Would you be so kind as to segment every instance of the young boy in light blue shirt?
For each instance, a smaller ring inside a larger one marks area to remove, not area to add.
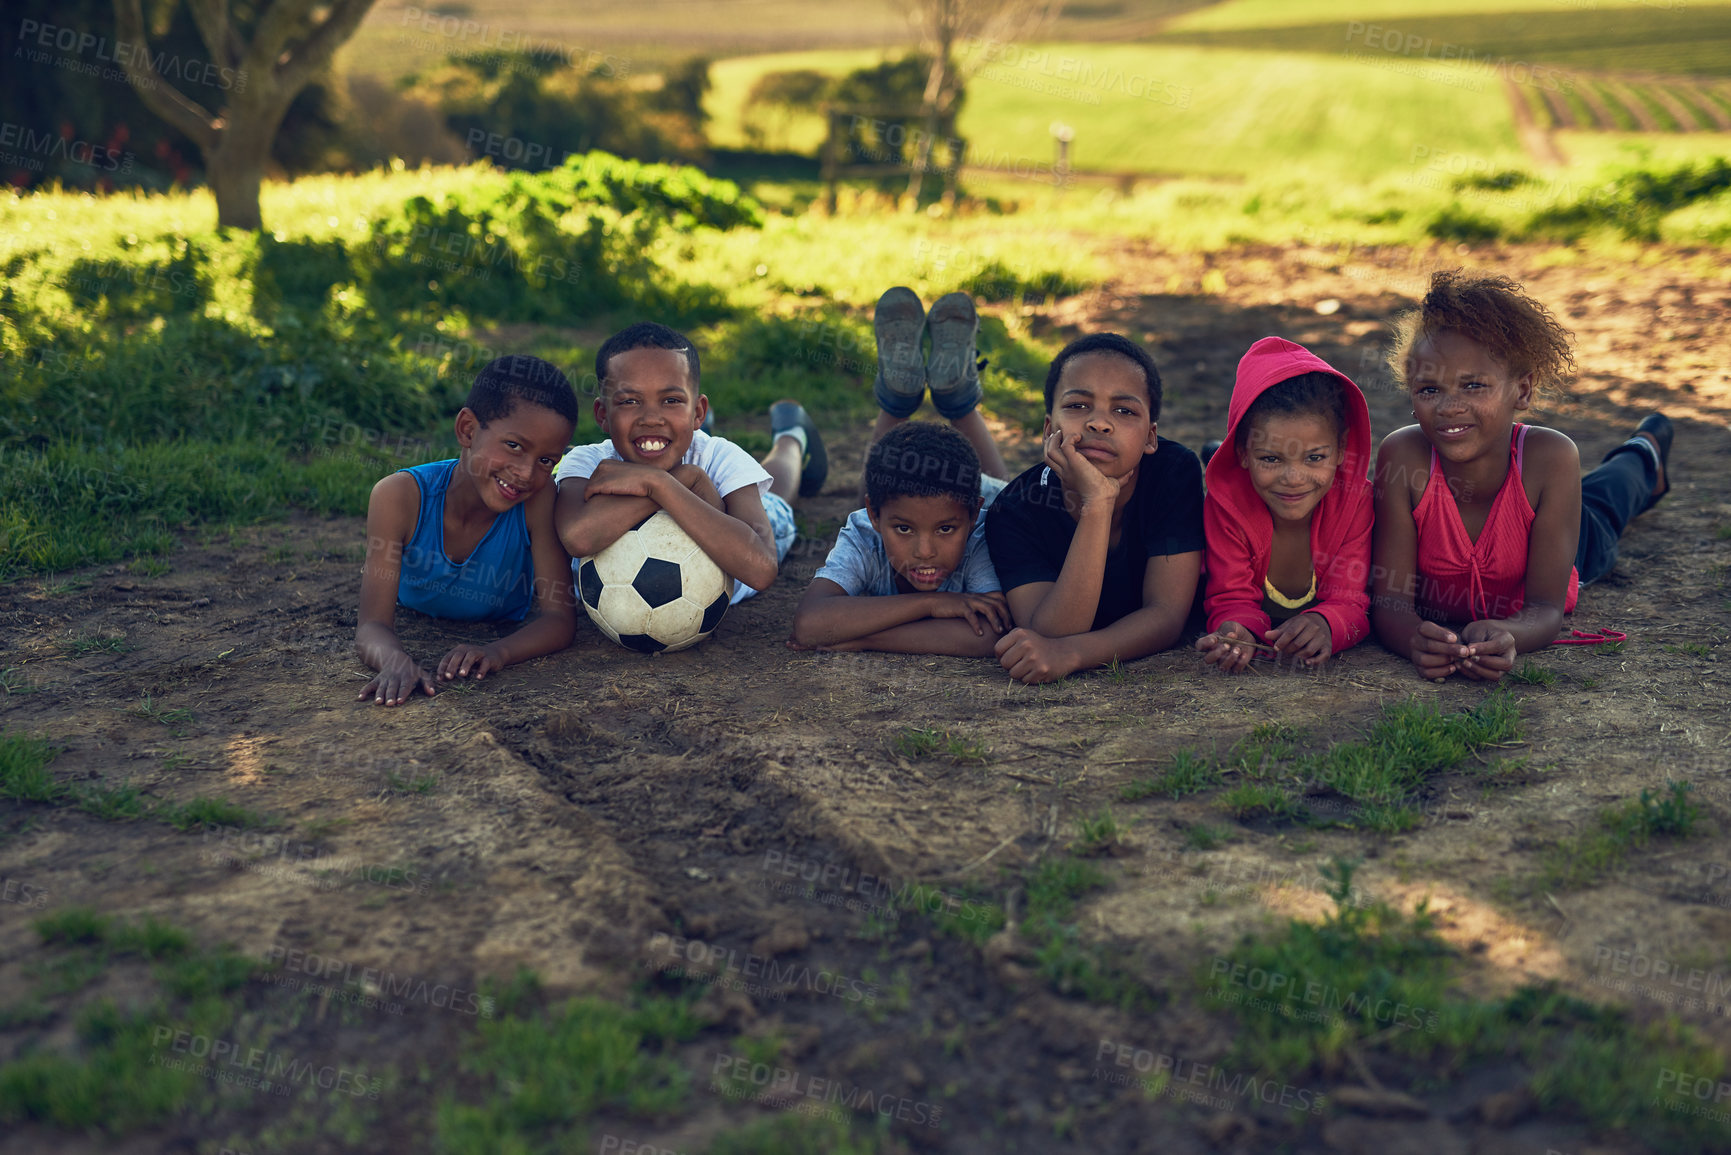
[[[865,650],[989,657],[1011,620],[983,536],[980,465],[976,453],[965,438],[949,427],[924,422],[898,425],[870,447],[866,467],[867,508],[853,512],[797,608],[789,646],[794,649]]]

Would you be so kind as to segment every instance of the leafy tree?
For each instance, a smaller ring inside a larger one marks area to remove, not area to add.
[[[114,0],[117,41],[129,47],[116,53],[141,101],[195,144],[203,155],[208,182],[218,204],[218,226],[258,231],[262,224],[258,198],[264,170],[278,131],[296,96],[327,68],[335,50],[352,35],[375,0],[263,0],[262,9],[242,0],[185,0],[208,56],[201,91],[215,94],[215,99],[197,100],[169,81],[157,64],[173,58],[150,47],[141,0]]]

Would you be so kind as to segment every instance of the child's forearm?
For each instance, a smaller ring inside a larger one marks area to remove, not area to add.
[[[1562,628],[1563,614],[1561,608],[1553,604],[1542,603],[1525,605],[1520,613],[1495,623],[1506,629],[1515,639],[1517,653],[1525,653],[1545,648],[1554,641]]]
[[[1380,642],[1388,649],[1403,657],[1411,658],[1413,640],[1423,619],[1418,614],[1410,601],[1399,604],[1385,604],[1384,595],[1378,595],[1371,617],[1373,628]]]
[[[587,496],[574,518],[558,529],[560,540],[568,554],[574,558],[592,557],[604,550],[625,533],[660,509],[659,505],[651,498],[598,494]]]
[[[895,626],[859,637],[848,643],[850,649],[916,654],[987,658],[995,656],[995,646],[1003,634],[987,626],[984,636],[977,635],[965,619],[929,620]]]
[[[499,666],[503,667],[564,649],[570,645],[575,633],[575,615],[561,616],[544,614],[534,618],[496,644],[501,659]]]
[[[1185,615],[1175,615],[1161,606],[1144,606],[1102,629],[1075,635],[1067,639],[1077,660],[1074,670],[1089,669],[1116,661],[1131,661],[1166,649],[1173,645],[1183,631]]]
[[[819,597],[802,604],[796,612],[793,629],[793,639],[797,644],[808,647],[830,645],[862,638],[931,617],[932,601],[927,595],[919,593],[887,596],[849,596],[844,593],[836,596]]]
[[[399,655],[407,656],[406,651],[392,628],[384,623],[375,621],[363,621],[357,627],[355,641],[356,653],[367,667],[376,671],[383,669],[386,661]]]
[[[1098,607],[1111,531],[1111,506],[1085,506],[1058,578],[1024,625],[1049,639],[1084,633],[1090,631]]]
[[[702,551],[730,576],[761,592],[772,585],[778,573],[779,562],[772,547],[763,540],[751,526],[722,510],[717,509],[677,480],[669,477],[659,496],[660,506],[687,532]]]

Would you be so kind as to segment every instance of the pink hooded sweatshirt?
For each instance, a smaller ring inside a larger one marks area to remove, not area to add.
[[[1316,600],[1302,612],[1319,613],[1329,624],[1335,654],[1367,637],[1373,496],[1368,476],[1374,458],[1367,404],[1357,384],[1300,345],[1274,336],[1256,342],[1239,362],[1224,442],[1206,467],[1204,508],[1207,624],[1211,633],[1227,621],[1236,621],[1264,640],[1272,625],[1262,606],[1273,537],[1273,516],[1255,490],[1235,448],[1238,427],[1253,402],[1268,388],[1301,374],[1319,370],[1340,380],[1347,419],[1342,458],[1332,486],[1311,516],[1311,554],[1317,581]]]

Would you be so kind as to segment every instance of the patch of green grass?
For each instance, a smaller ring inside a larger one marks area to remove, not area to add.
[[[56,781],[47,768],[55,753],[54,749],[45,741],[11,733],[0,733],[0,795],[20,801],[58,803],[65,795],[65,787]]]
[[[897,732],[890,738],[889,747],[898,756],[913,760],[942,757],[956,764],[980,764],[986,761],[989,751],[981,741],[935,728],[910,727]]]
[[[1261,818],[1280,820],[1295,818],[1304,810],[1287,790],[1275,784],[1260,782],[1243,782],[1225,791],[1219,798],[1220,806],[1240,821]]]
[[[441,778],[436,774],[430,773],[409,778],[398,775],[395,771],[387,772],[386,789],[393,793],[403,793],[423,795],[429,794],[437,789]]]
[[[129,566],[129,572],[144,577],[159,577],[171,572],[172,566],[167,562],[155,557],[144,557],[133,561]]]
[[[1676,645],[1665,645],[1665,652],[1683,654],[1699,658],[1707,658],[1712,656],[1712,647],[1700,642],[1693,642]]]
[[[164,805],[153,814],[182,833],[201,827],[228,827],[246,829],[267,829],[277,824],[275,818],[220,798],[196,798],[184,803]]]
[[[1171,763],[1163,773],[1153,778],[1133,780],[1120,790],[1120,798],[1125,801],[1138,801],[1157,794],[1178,798],[1214,787],[1222,781],[1221,769],[1211,760],[1191,750],[1182,750],[1173,755]]]
[[[65,645],[65,652],[72,656],[82,656],[87,654],[101,652],[118,654],[127,652],[132,648],[124,637],[84,634],[72,638]]]
[[[1527,659],[1517,668],[1506,672],[1505,678],[1527,685],[1548,686],[1554,685],[1560,676],[1551,668],[1538,665]]]
[[[1625,860],[1633,851],[1645,846],[1654,836],[1688,837],[1704,811],[1688,797],[1692,790],[1690,783],[1672,782],[1668,797],[1656,798],[1644,788],[1637,799],[1599,811],[1594,828],[1556,843],[1542,858],[1537,887],[1544,892],[1586,886]]]
[[[1078,837],[1072,848],[1076,853],[1093,854],[1108,852],[1118,843],[1121,831],[1110,808],[1106,807],[1091,815],[1082,816],[1078,820]]]
[[[89,579],[78,577],[70,577],[56,578],[51,576],[43,582],[42,591],[45,596],[52,597],[58,597],[87,589],[91,584]]]
[[[35,692],[41,688],[30,679],[21,667],[8,667],[0,670],[0,690],[9,695],[21,695]]]
[[[980,890],[968,887],[957,890],[945,890],[933,885],[913,884],[895,897],[896,907],[926,916],[940,933],[980,944],[1005,927],[1004,908]]]
[[[930,757],[938,751],[943,741],[943,736],[940,731],[933,729],[910,727],[899,731],[892,735],[889,744],[891,751],[897,755],[912,760]]]
[[[460,1084],[470,1090],[461,1095],[447,1092],[439,1101],[435,1122],[441,1149],[455,1155],[491,1155],[496,1152],[546,1153],[584,1147],[587,1122],[600,1112],[646,1119],[667,1116],[685,1104],[692,1076],[671,1052],[671,1044],[695,1036],[697,1024],[687,1011],[674,1012],[660,1005],[671,1000],[637,992],[628,1005],[591,998],[575,999],[556,1007],[480,1020],[459,1061],[462,1070],[476,1079]]]
[[[1230,833],[1226,828],[1197,823],[1186,828],[1184,838],[1186,848],[1205,851],[1215,849],[1227,843],[1230,839]]]
[[[1731,540],[1731,523],[1727,523],[1716,526],[1715,535],[1716,539],[1722,541]]]
[[[1279,722],[1257,724],[1247,736],[1234,745],[1228,754],[1227,761],[1239,767],[1244,774],[1253,778],[1273,777],[1278,764],[1296,758],[1306,734],[1301,730]]]
[[[165,708],[157,703],[151,694],[145,693],[139,704],[130,711],[136,716],[154,721],[171,728],[182,723],[189,723],[195,720],[194,714],[189,710],[181,708]]]
[[[1506,692],[1494,691],[1478,705],[1466,711],[1445,714],[1439,706],[1408,700],[1385,706],[1379,719],[1369,728],[1363,741],[1343,742],[1305,760],[1308,778],[1361,805],[1388,807],[1405,806],[1432,775],[1451,768],[1480,749],[1519,738],[1519,704]]]
[[[98,785],[79,788],[73,792],[76,799],[74,805],[80,810],[104,821],[124,821],[142,817],[145,811],[144,800],[135,787],[128,784],[118,786]]]
[[[161,1063],[166,1031],[221,1038],[240,1010],[236,995],[258,964],[226,947],[198,950],[187,933],[149,918],[138,924],[112,918],[89,908],[73,907],[36,920],[37,934],[53,954],[39,969],[43,981],[28,999],[3,1013],[10,1027],[50,1031],[62,1013],[42,1002],[45,995],[63,996],[81,990],[116,962],[130,958],[151,965],[156,991],[143,987],[144,1000],[122,1009],[104,998],[79,1010],[74,1025],[75,1045],[66,1050],[45,1046],[51,1035],[27,1042],[14,1060],[0,1067],[0,1119],[13,1124],[35,1121],[77,1131],[121,1136],[162,1123],[214,1095],[211,1086],[191,1070],[179,1071]]]

